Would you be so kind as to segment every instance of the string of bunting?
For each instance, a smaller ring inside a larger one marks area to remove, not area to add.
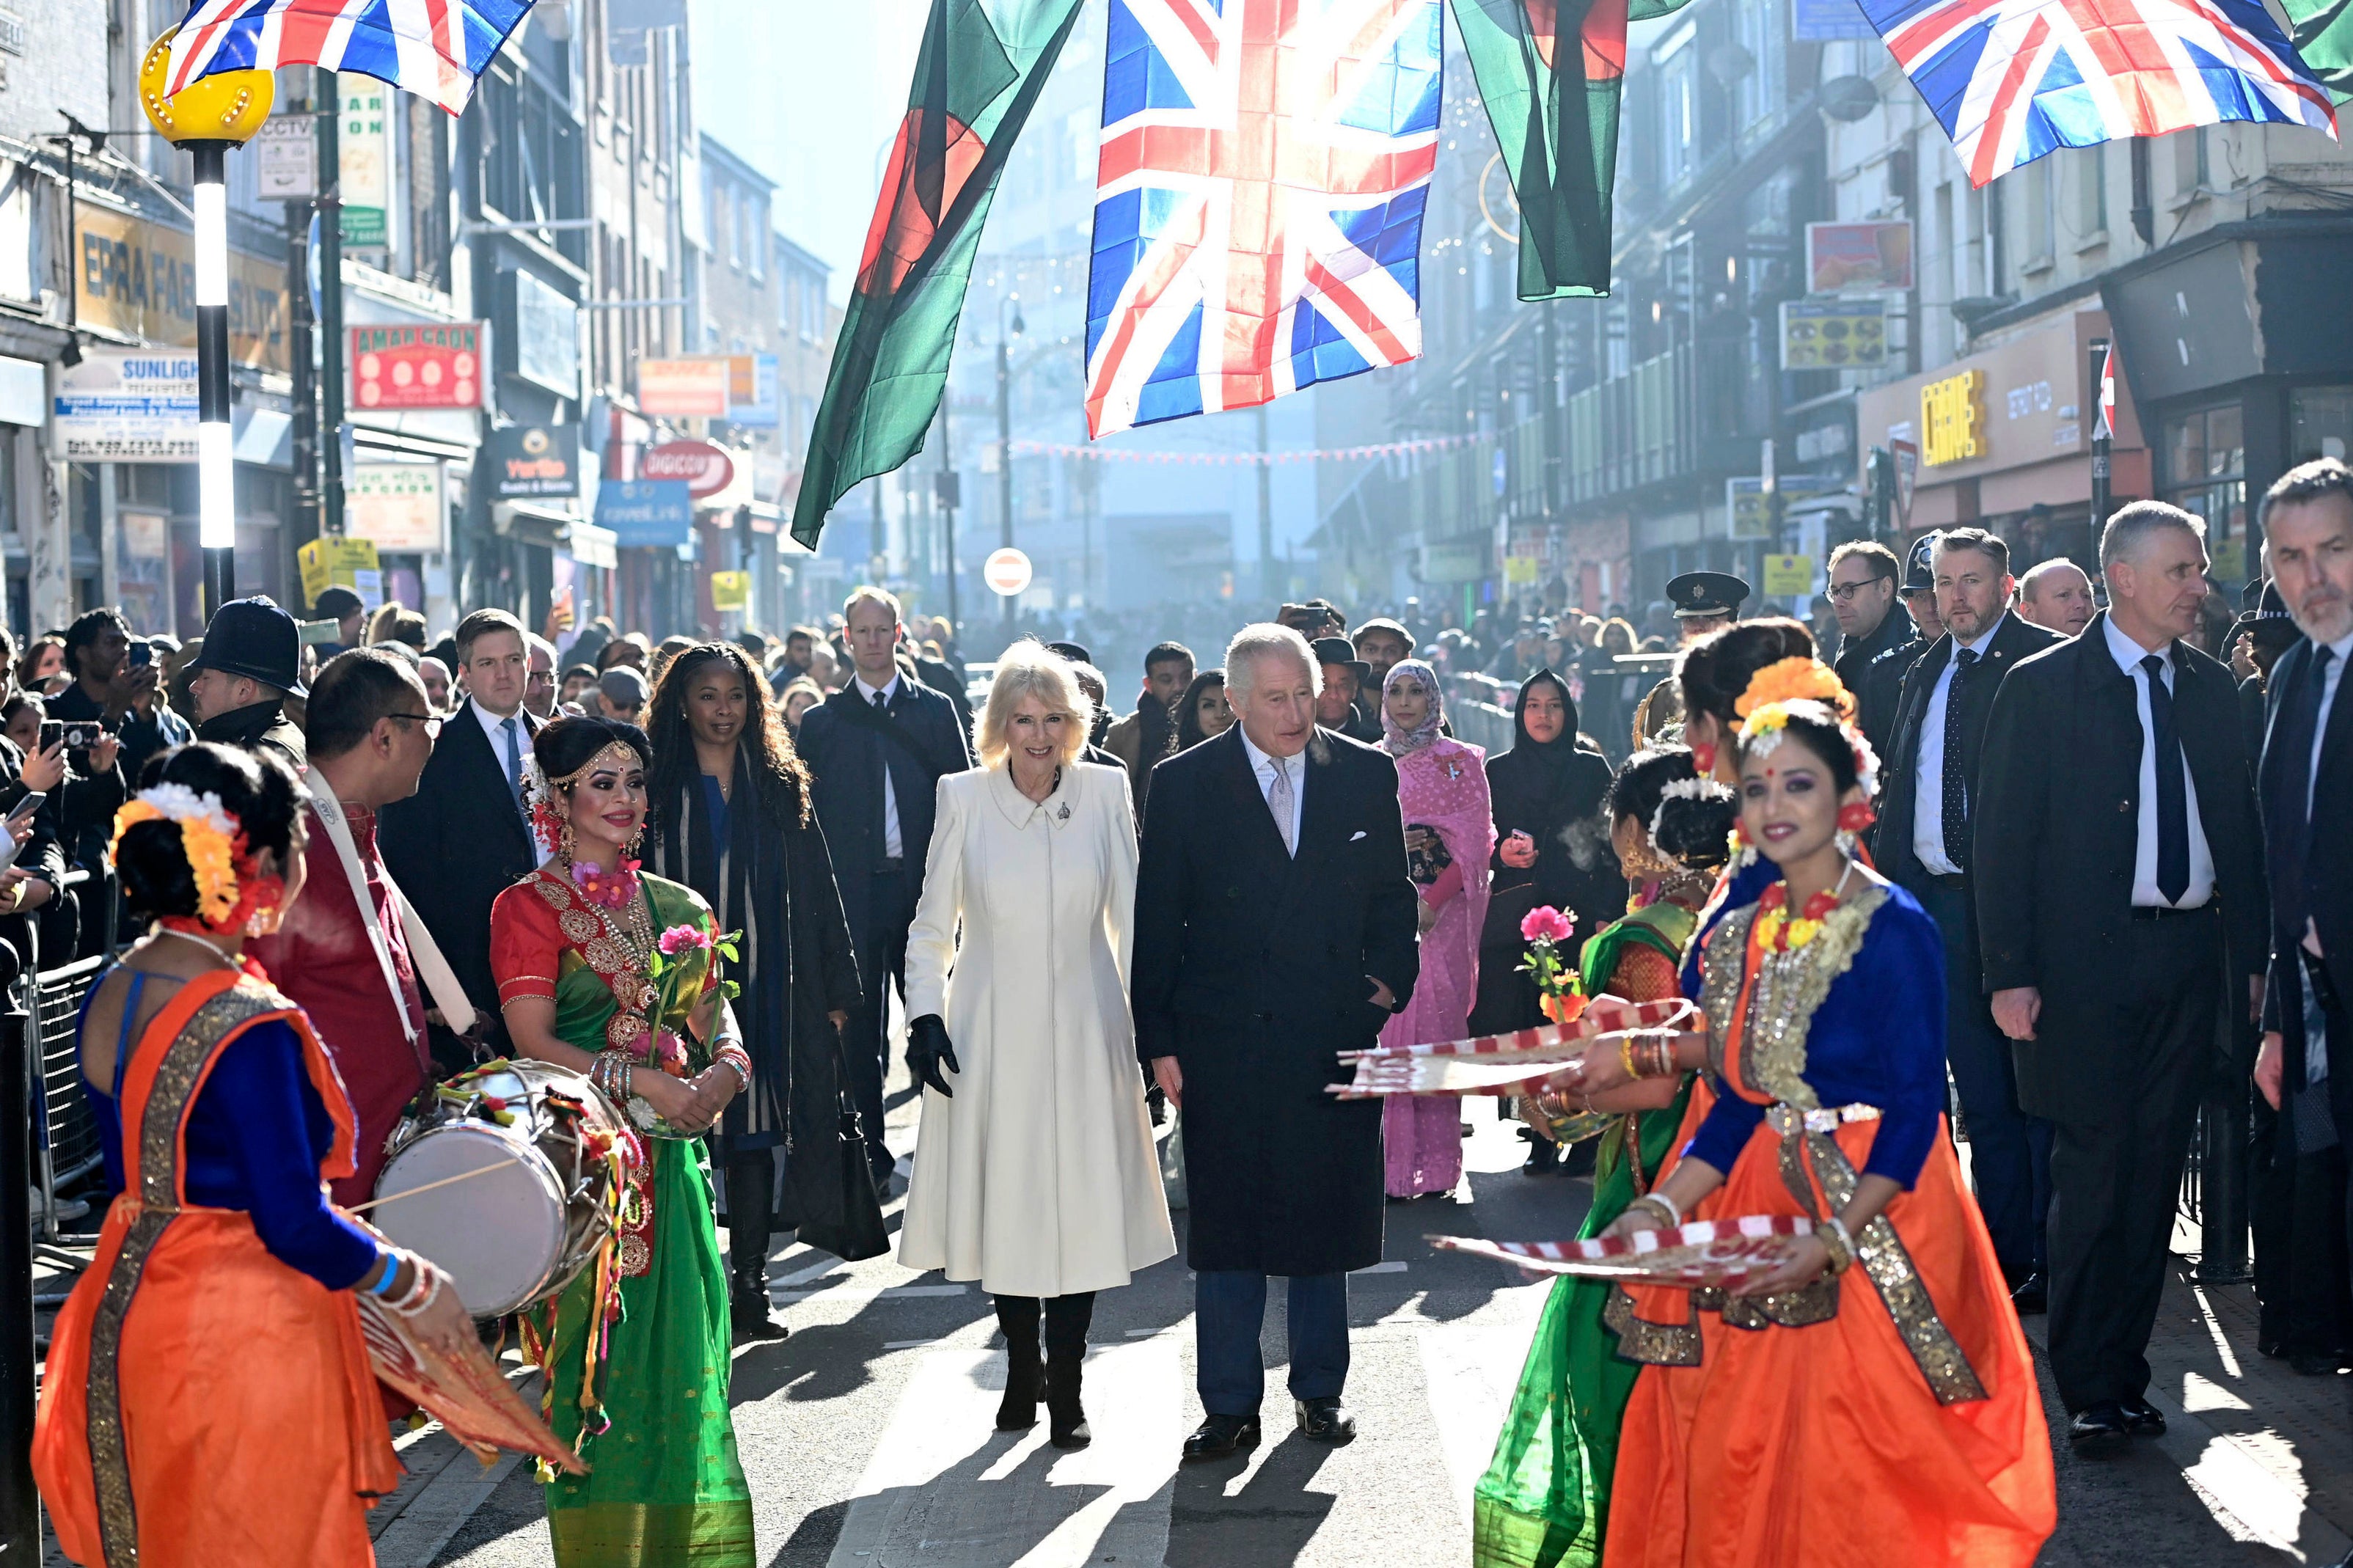
[[[1131,450],[1081,445],[1014,440],[1010,446],[1014,456],[1049,456],[1094,461],[1133,464],[1229,466],[1283,465],[1321,460],[1369,460],[1451,449],[1494,439],[1493,434],[1437,437],[1336,448],[1272,452],[1208,452]]]

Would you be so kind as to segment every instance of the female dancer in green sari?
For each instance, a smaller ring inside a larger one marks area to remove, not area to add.
[[[755,1559],[752,1510],[731,1423],[729,1303],[701,1135],[748,1084],[750,1071],[715,970],[716,932],[708,905],[688,887],[640,873],[633,853],[645,820],[649,746],[642,731],[599,718],[565,718],[542,729],[533,742],[533,814],[554,858],[500,896],[491,911],[491,952],[504,1016],[518,1052],[587,1074],[635,1123],[645,1156],[632,1164],[615,1258],[587,1271],[549,1306],[533,1310],[531,1341],[550,1386],[551,1424],[590,1462],[590,1474],[551,1479],[546,1488],[554,1555],[562,1568],[753,1568]]]
[[[1641,1366],[1617,1358],[1617,1335],[1603,1323],[1607,1282],[1563,1277],[1547,1298],[1509,1415],[1474,1496],[1474,1563],[1478,1568],[1588,1568],[1599,1563],[1620,1417]],[[1681,958],[1725,855],[1736,805],[1728,788],[1698,783],[1688,749],[1672,745],[1637,753],[1613,782],[1608,802],[1615,849],[1637,888],[1627,915],[1588,939],[1579,955],[1582,993],[1642,1002],[1677,995]],[[1594,1197],[1578,1237],[1596,1237],[1645,1190],[1672,1149],[1694,1090],[1696,1075],[1646,1080],[1583,1099],[1546,1094],[1524,1102],[1523,1117],[1547,1137],[1573,1137],[1606,1116],[1596,1166]]]

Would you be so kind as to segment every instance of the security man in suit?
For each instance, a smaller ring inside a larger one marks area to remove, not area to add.
[[[2325,458],[2290,470],[2266,494],[2263,510],[2264,558],[2282,601],[2304,637],[2282,656],[2270,675],[2260,786],[2272,895],[2270,965],[2255,1082],[2302,1146],[2326,1133],[2345,1143],[2353,1127],[2353,703],[2342,677],[2353,650],[2353,469]],[[2349,1055],[2347,1070],[2337,1071],[2333,1058],[2340,1049]]]
[[[2006,542],[1982,530],[1966,527],[1941,534],[1931,556],[1938,614],[1946,630],[1912,665],[1900,686],[1873,853],[1882,872],[1914,895],[1939,926],[1947,966],[1947,1058],[1966,1116],[1977,1196],[2020,1312],[2041,1311],[2045,1304],[2044,1219],[2049,1199],[2050,1125],[2020,1111],[2009,1041],[1995,1025],[1985,996],[1969,869],[1984,732],[2001,679],[2012,666],[2062,639],[2007,612],[2013,584]]]
[[[878,587],[860,586],[844,602],[845,637],[855,671],[841,689],[805,714],[797,747],[813,777],[812,805],[831,855],[864,994],[843,1032],[852,1092],[860,1111],[875,1186],[886,1196],[894,1162],[884,1140],[883,1106],[890,987],[903,987],[907,938],[920,893],[935,815],[937,780],[975,765],[970,736],[947,696],[906,675],[897,660],[904,633],[900,601]]]
[[[413,796],[385,805],[378,814],[377,837],[384,859],[487,1025],[487,1044],[504,1040],[497,987],[490,962],[490,909],[498,895],[538,866],[545,854],[531,826],[522,781],[539,722],[523,707],[530,668],[524,629],[513,615],[486,608],[468,615],[456,628],[456,651],[470,695],[443,724]],[[437,1018],[431,1032],[436,1068],[445,1075],[470,1065],[471,1052]]]
[[[1885,752],[1885,742],[1892,735],[1903,679],[1921,655],[1945,632],[1937,613],[1932,561],[1938,532],[1928,532],[1917,539],[1905,555],[1905,573],[1898,595],[1913,632],[1909,638],[1874,655],[1861,671],[1859,683],[1849,684],[1858,701],[1858,722],[1875,749]]]
[[[1987,990],[1996,1023],[2012,1041],[2021,1109],[2052,1122],[2048,1353],[2075,1443],[2105,1446],[2126,1436],[2162,1433],[2164,1418],[2145,1396],[2151,1373],[2145,1353],[2160,1300],[2182,1165],[2215,1047],[2225,975],[2236,1008],[2260,1002],[2269,933],[2265,877],[2253,778],[2228,669],[2184,641],[2200,621],[2208,566],[2201,521],[2164,502],[2135,501],[2107,521],[2099,553],[2112,604],[2081,636],[2016,663],[2000,684],[1986,731],[1972,871]]]

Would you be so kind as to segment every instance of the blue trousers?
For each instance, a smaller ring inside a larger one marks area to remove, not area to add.
[[[2051,1202],[2052,1124],[2021,1112],[2018,1100],[2012,1044],[1992,1021],[1970,908],[1971,893],[1963,879],[1922,877],[1907,886],[1941,930],[1947,970],[1947,1060],[1964,1112],[1970,1146],[1970,1169],[1978,1200],[2001,1266],[2014,1286],[2031,1273],[2047,1272],[2046,1222]]]
[[[1264,1372],[1260,1342],[1268,1290],[1267,1275],[1240,1271],[1200,1271],[1196,1276],[1197,1387],[1207,1414],[1255,1416],[1263,1394]],[[1349,1365],[1346,1275],[1336,1273],[1288,1279],[1289,1393],[1298,1400],[1339,1396]]]

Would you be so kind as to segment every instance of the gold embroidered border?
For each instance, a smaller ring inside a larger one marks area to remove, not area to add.
[[[179,1132],[206,1065],[228,1034],[258,1016],[291,1005],[274,989],[245,978],[199,1007],[168,1048],[142,1110],[140,1141],[131,1182],[142,1207],[126,1232],[92,1319],[86,1426],[106,1568],[135,1568],[139,1554],[138,1530],[121,1417],[118,1360],[123,1324],[148,1260],[179,1210]]]
[[[1622,1359],[1639,1363],[1672,1366],[1698,1366],[1702,1362],[1703,1342],[1697,1321],[1699,1309],[1694,1302],[1685,1325],[1655,1324],[1635,1316],[1632,1300],[1622,1286],[1612,1286],[1603,1310],[1602,1321],[1619,1339],[1618,1355]]]
[[[1898,1234],[1883,1213],[1872,1220],[1857,1239],[1858,1260],[1872,1281],[1935,1396],[1942,1405],[1984,1399],[1988,1394],[1965,1354],[1945,1324]],[[1804,1142],[1826,1196],[1834,1207],[1841,1208],[1852,1199],[1857,1174],[1841,1148],[1826,1133],[1804,1134]],[[1793,1138],[1784,1140],[1783,1167],[1786,1179],[1796,1163]]]
[[[1725,1047],[1731,1031],[1732,1012],[1738,1001],[1749,934],[1757,911],[1753,904],[1726,915],[1706,940],[1704,958],[1701,1005],[1709,1023],[1708,1046],[1710,1072],[1720,1079],[1725,1075]]]

